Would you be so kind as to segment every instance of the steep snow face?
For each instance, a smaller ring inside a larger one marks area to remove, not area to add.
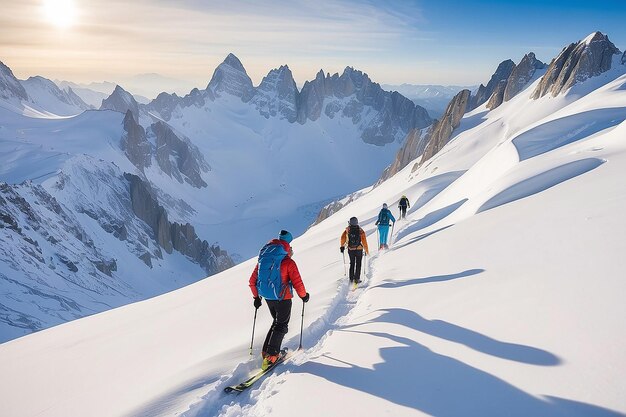
[[[0,107],[15,113],[26,115],[31,117],[48,118],[60,117],[76,115],[91,107],[87,104],[70,89],[66,91],[60,89],[51,81],[42,77],[32,77],[24,81],[17,80],[10,69],[0,62]]]
[[[624,415],[626,327],[624,238],[626,198],[626,123],[617,110],[626,107],[626,75],[606,73],[576,86],[566,95],[529,99],[539,80],[491,112],[481,107],[465,115],[450,142],[427,163],[413,170],[412,164],[379,186],[361,191],[349,204],[293,241],[294,257],[312,299],[301,312],[300,300],[294,300],[293,317],[285,346],[298,347],[300,316],[304,323],[303,350],[244,395],[224,396],[223,388],[242,379],[259,365],[260,345],[272,319],[264,305],[258,312],[253,360],[249,356],[251,323],[254,312],[246,281],[255,264],[254,258],[221,274],[160,297],[79,320],[0,345],[0,410],[3,415],[80,415],[103,416],[141,415],[228,416],[291,416],[296,408],[302,416],[382,415],[407,416],[435,415],[612,417]],[[364,284],[350,293],[337,243],[349,217],[357,216],[373,249],[365,264]],[[406,220],[396,223],[389,251],[377,253],[374,221],[383,201],[394,209],[401,194],[412,202]],[[302,393],[314,392],[325,401],[308,401],[304,407]]]
[[[72,116],[83,112],[91,107],[87,104],[70,89],[66,91],[62,90],[52,81],[37,75],[36,77],[31,77],[24,81],[22,83],[32,103],[37,107],[43,109],[49,113],[61,116]]]

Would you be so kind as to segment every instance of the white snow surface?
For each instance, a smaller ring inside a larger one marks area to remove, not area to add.
[[[174,292],[52,328],[0,345],[0,416],[302,416],[388,415],[397,416],[626,416],[626,302],[625,258],[626,202],[626,77],[622,68],[574,87],[567,95],[528,100],[537,83],[491,113],[479,108],[465,116],[456,136],[440,153],[411,174],[412,164],[293,241],[296,260],[311,298],[304,311],[301,301],[295,300],[286,347],[298,347],[301,312],[304,312],[303,349],[249,391],[237,396],[223,393],[223,387],[240,381],[260,364],[259,348],[270,321],[266,305],[259,310],[252,358],[248,352],[254,311],[247,281],[256,259]],[[354,292],[348,291],[343,261],[338,249],[340,235],[350,216],[357,216],[367,233],[372,252],[365,265],[364,283]],[[406,219],[396,224],[390,251],[377,252],[374,221],[383,201],[394,208],[403,193],[413,202]],[[207,146],[219,155],[210,164],[228,160],[228,144],[207,138]],[[232,137],[253,146],[254,135],[244,132]]]

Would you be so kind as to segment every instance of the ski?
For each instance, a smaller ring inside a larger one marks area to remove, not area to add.
[[[251,386],[265,375],[270,372],[278,365],[285,361],[288,355],[286,350],[281,350],[279,357],[275,363],[265,370],[261,370],[259,371],[248,379],[236,385],[228,386],[223,390],[227,393],[240,393],[251,387]]]

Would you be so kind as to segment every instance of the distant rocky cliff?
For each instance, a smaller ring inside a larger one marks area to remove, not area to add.
[[[154,238],[168,254],[175,250],[187,256],[204,268],[207,274],[214,274],[235,265],[231,258],[218,246],[209,245],[207,241],[200,240],[196,234],[193,226],[188,223],[182,225],[178,223],[169,221],[165,208],[159,204],[152,189],[146,182],[136,175],[126,173],[124,177],[130,184],[130,200],[134,214],[148,225],[154,234]],[[149,258],[145,262],[151,265]]]
[[[150,166],[153,158],[164,173],[181,183],[186,182],[197,188],[206,187],[206,183],[202,178],[201,173],[209,171],[209,167],[202,155],[190,142],[182,140],[173,132],[169,126],[162,122],[153,123],[146,131],[135,119],[130,108],[126,113],[123,123],[126,134],[121,138],[121,147],[130,161],[141,171]],[[147,138],[153,138],[154,147]]]
[[[588,78],[602,74],[610,69],[613,56],[620,52],[605,34],[595,32],[582,41],[570,44],[550,63],[546,73],[533,93],[532,98],[536,99],[550,93],[553,97],[570,88],[576,83],[584,81]]]

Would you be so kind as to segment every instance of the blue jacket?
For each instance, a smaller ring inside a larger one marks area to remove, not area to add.
[[[396,220],[389,209],[382,209],[379,213],[378,218],[375,224],[377,225],[381,224],[383,226],[389,226],[389,220],[391,220],[394,224]],[[387,218],[387,222],[383,222],[385,217]]]

